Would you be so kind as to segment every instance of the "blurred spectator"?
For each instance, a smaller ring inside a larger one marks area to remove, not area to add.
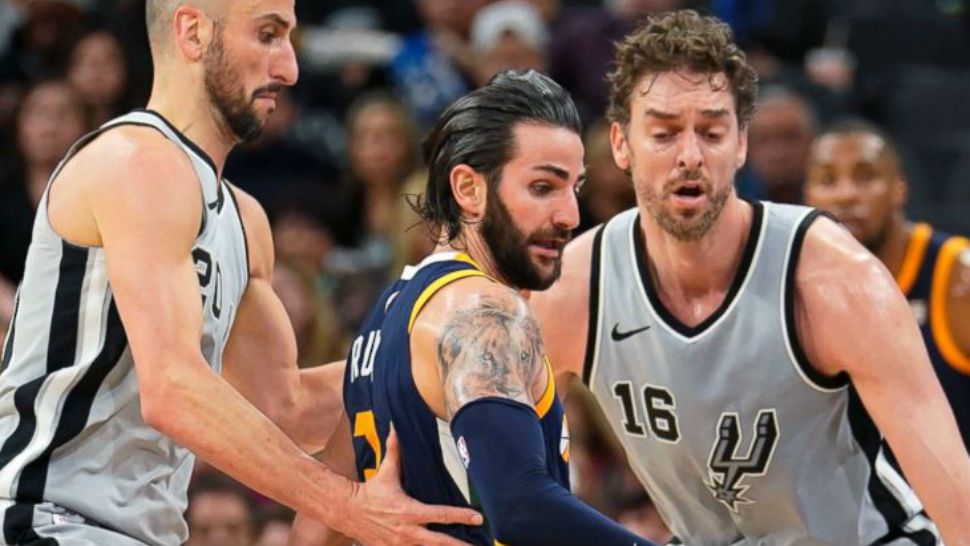
[[[711,0],[712,12],[729,23],[737,38],[738,42],[747,48],[756,43],[768,53],[783,63],[800,66],[807,52],[822,45],[825,38],[833,3],[816,0]]]
[[[476,57],[474,79],[476,85],[483,85],[489,81],[494,74],[507,69],[517,69],[522,70],[532,68],[542,72],[547,70],[545,51],[548,40],[548,31],[542,15],[536,7],[523,0],[504,0],[486,6],[477,13],[472,23],[471,34],[472,51]]]
[[[0,274],[18,284],[21,278],[33,223],[34,213],[52,173],[72,143],[82,136],[88,127],[84,106],[79,95],[68,83],[58,80],[49,80],[37,84],[25,94],[18,116],[16,141],[17,151],[14,162],[0,177]]]
[[[371,7],[357,5],[344,7],[331,11],[322,21],[322,25],[307,28],[301,32],[300,44],[302,95],[310,107],[321,108],[332,114],[334,123],[342,126],[347,110],[356,97],[371,90],[387,87],[391,84],[385,68],[401,49],[402,40],[399,36],[386,31],[382,26],[384,22],[379,12]]]
[[[0,61],[8,77],[23,81],[33,81],[43,78],[54,77],[63,73],[71,50],[83,31],[85,18],[82,10],[73,3],[55,0],[33,0],[26,3],[26,14],[21,25],[15,32],[5,56]]]
[[[415,124],[404,105],[390,95],[378,92],[363,96],[351,107],[347,121],[349,167],[343,181],[344,192],[350,197],[351,213],[348,224],[350,237],[344,236],[341,242],[366,246],[375,240],[382,240],[394,235],[391,230],[396,227],[395,212],[402,195],[402,183],[419,166],[418,133]]]
[[[636,197],[632,182],[627,174],[616,166],[613,158],[610,140],[610,126],[604,120],[597,120],[586,132],[585,141],[587,168],[586,174],[587,180],[580,197],[581,224],[578,231],[584,231],[608,220],[620,212],[634,206]]]
[[[391,269],[398,260],[394,253],[411,246],[402,239],[421,236],[420,230],[405,231],[401,224],[413,216],[407,215],[403,196],[408,178],[419,166],[417,129],[414,122],[404,105],[388,94],[374,93],[362,97],[351,107],[347,121],[349,167],[342,181],[343,191],[350,210],[338,238],[341,248],[334,251],[328,263],[328,270],[340,280],[335,293],[336,303],[342,314],[351,321],[354,331],[358,322],[362,320],[378,290],[390,276],[400,273]]]
[[[274,270],[272,287],[279,297],[290,320],[296,336],[298,352],[298,361],[301,366],[314,366],[345,358],[349,344],[349,336],[341,327],[334,306],[322,291],[317,290],[315,278],[283,260],[277,260]]]
[[[133,106],[128,98],[129,91],[128,78],[129,70],[123,46],[118,36],[104,29],[99,29],[88,33],[78,41],[71,54],[66,78],[78,91],[88,107],[92,125],[97,126],[127,111]]]
[[[812,104],[799,94],[784,86],[772,86],[764,89],[758,101],[757,108],[748,130],[748,160],[745,169],[739,176],[739,193],[746,197],[761,198],[780,203],[801,203],[807,162],[811,144],[818,128],[818,119]]]
[[[190,485],[188,496],[189,501],[186,513],[190,536],[186,546],[252,546],[255,537],[254,528],[254,505],[248,489],[226,476],[214,473],[199,478]]]
[[[10,47],[15,32],[21,26],[26,13],[27,0],[7,0],[0,3],[0,58],[4,57]]]
[[[639,21],[652,14],[688,7],[693,3],[689,0],[604,0],[605,8],[565,14],[555,28],[549,50],[549,75],[571,93],[585,122],[598,118],[606,109],[608,90],[605,76],[613,60],[614,52],[614,43],[636,27]]]
[[[415,0],[425,28],[406,37],[401,50],[391,63],[391,73],[396,87],[421,127],[428,127],[445,107],[469,90],[468,76],[473,70],[473,63],[467,42],[472,19],[477,11],[490,0]]]
[[[277,504],[274,504],[260,509],[256,516],[258,529],[254,546],[287,546],[295,514],[292,510]]]

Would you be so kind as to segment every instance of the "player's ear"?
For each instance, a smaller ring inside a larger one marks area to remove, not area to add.
[[[894,206],[898,208],[904,207],[908,199],[908,183],[900,174],[893,179],[890,189]]]
[[[466,164],[459,164],[451,170],[449,182],[456,201],[462,211],[463,216],[471,220],[480,220],[484,215],[487,197],[486,178]]]
[[[748,129],[746,124],[739,128],[739,143],[736,156],[735,167],[737,169],[741,169],[745,164],[748,145]]]
[[[202,58],[212,39],[214,29],[212,22],[201,9],[188,5],[181,5],[175,11],[172,23],[172,30],[174,34],[174,41],[177,49],[183,57],[191,61],[197,61]]]
[[[627,129],[623,124],[613,121],[610,126],[610,138],[611,148],[615,164],[623,171],[629,172],[630,166],[630,152],[626,133]]]

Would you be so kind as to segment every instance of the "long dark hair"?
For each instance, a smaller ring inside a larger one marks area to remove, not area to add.
[[[520,71],[509,70],[498,73],[484,86],[458,99],[444,111],[423,143],[424,159],[429,170],[427,186],[423,196],[410,203],[436,237],[446,228],[446,242],[454,241],[461,232],[462,212],[451,191],[450,174],[455,165],[466,164],[484,176],[492,187],[499,182],[502,168],[514,155],[514,126],[519,123],[530,123],[565,128],[581,135],[582,128],[579,113],[570,95],[552,79],[534,70]]]

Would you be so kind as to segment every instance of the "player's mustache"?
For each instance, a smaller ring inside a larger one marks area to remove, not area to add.
[[[284,86],[278,83],[273,83],[257,88],[252,94],[252,100],[254,101],[260,94],[267,93],[278,93],[282,90]]]
[[[530,241],[545,240],[554,240],[566,244],[571,238],[571,231],[564,228],[552,228],[550,229],[545,229],[535,232],[529,237]]]

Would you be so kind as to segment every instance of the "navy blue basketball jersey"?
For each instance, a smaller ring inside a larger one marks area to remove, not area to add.
[[[947,320],[947,288],[951,274],[961,253],[970,247],[970,239],[935,231],[929,225],[921,223],[915,226],[908,245],[902,267],[897,276],[897,282],[908,300],[920,326],[930,358],[956,417],[965,444],[970,450],[970,355],[965,354],[955,342]]]
[[[376,474],[385,452],[385,443],[392,425],[397,434],[401,453],[402,485],[407,494],[424,503],[469,507],[482,511],[448,423],[436,417],[421,397],[413,380],[410,350],[410,331],[421,309],[436,292],[453,281],[472,276],[486,276],[465,253],[435,253],[416,267],[407,266],[400,279],[385,289],[363,324],[351,348],[344,379],[344,405],[350,420],[358,479],[366,480]],[[552,371],[547,360],[550,382],[536,406],[545,438],[547,467],[551,477],[568,489],[568,430],[562,406],[556,394]],[[429,527],[475,545],[490,546],[497,544],[491,535],[487,524],[479,528],[456,525]]]

